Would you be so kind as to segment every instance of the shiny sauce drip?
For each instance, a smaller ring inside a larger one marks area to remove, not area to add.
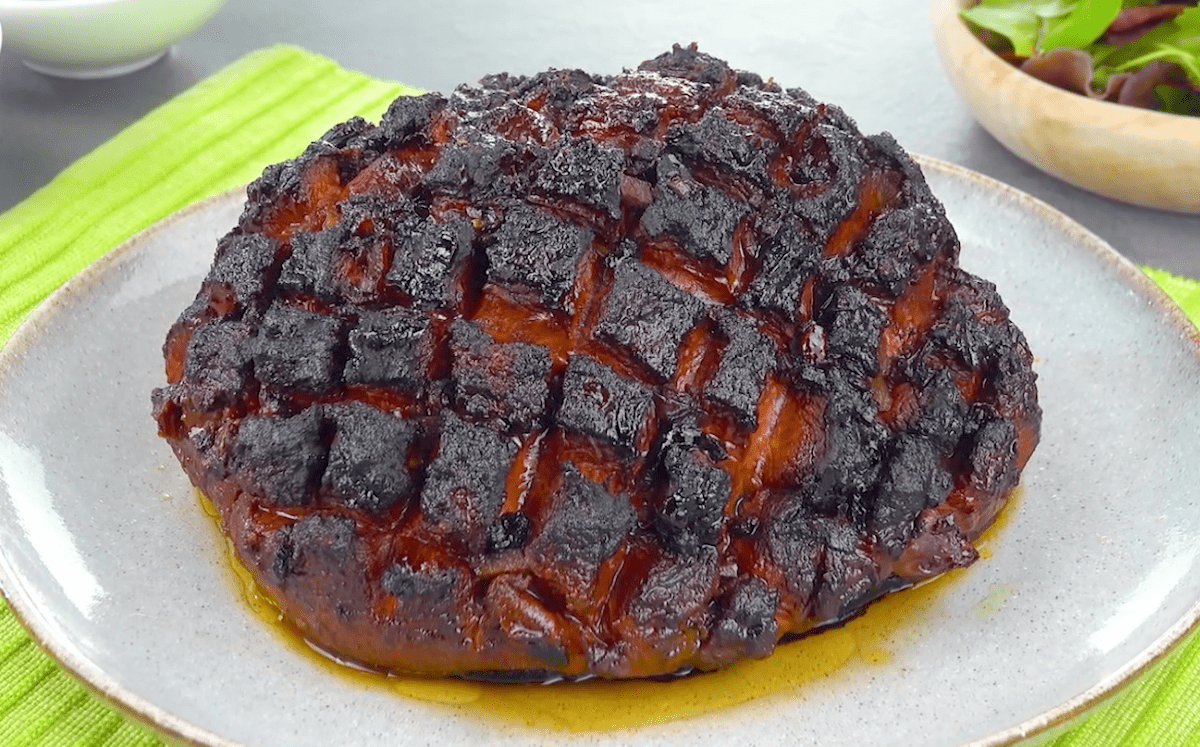
[[[220,531],[220,513],[200,491],[195,492],[199,505],[214,524],[218,539],[227,549],[229,580],[251,609],[270,628],[287,651],[349,684],[387,691],[463,717],[491,719],[532,728],[580,733],[627,729],[694,718],[759,701],[787,698],[802,686],[819,681],[868,675],[873,667],[892,665],[903,654],[904,642],[937,614],[943,599],[965,581],[965,574],[957,570],[879,599],[855,618],[781,645],[769,658],[744,660],[716,672],[650,680],[590,680],[549,685],[537,683],[494,683],[452,678],[424,678],[377,671],[344,661],[308,642],[296,627],[289,623],[236,556],[234,549]],[[1018,486],[995,521],[977,541],[982,558],[990,557],[993,546],[1002,540],[1022,494]],[[1006,586],[988,595],[976,611],[988,616],[1012,589]]]

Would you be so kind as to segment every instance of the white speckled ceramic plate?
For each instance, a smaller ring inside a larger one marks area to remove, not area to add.
[[[982,561],[937,583],[892,597],[848,627],[783,647],[774,658],[683,681],[609,686],[390,686],[343,676],[301,652],[249,609],[233,584],[222,545],[149,415],[149,391],[161,381],[160,345],[169,324],[192,297],[210,261],[214,241],[239,215],[241,195],[228,194],[186,210],[124,245],[74,279],[37,311],[0,354],[0,581],[12,607],[53,656],[106,697],[180,740],[224,747],[457,744],[670,745],[698,744],[952,747],[1006,744],[1062,722],[1133,677],[1195,625],[1200,609],[1200,345],[1190,325],[1144,276],[1085,230],[1028,196],[956,167],[925,160],[926,172],[963,238],[963,265],[996,281],[1035,352],[1045,415],[1043,440],[1028,467],[1016,505],[988,539]]]

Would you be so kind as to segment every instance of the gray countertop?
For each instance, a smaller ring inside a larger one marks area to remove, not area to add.
[[[333,0],[233,0],[195,34],[177,45],[167,58],[139,72],[113,80],[84,82],[52,79],[27,70],[9,48],[0,53],[0,211],[17,204],[71,163],[159,104],[247,52],[278,42],[292,43],[333,58],[344,67],[442,92],[491,72],[533,73],[548,67],[579,67],[598,73],[616,72],[669,49],[673,42],[697,42],[704,51],[843,107],[865,132],[890,131],[907,149],[966,166],[1030,193],[1071,216],[1135,262],[1153,264],[1181,274],[1200,277],[1200,218],[1133,207],[1092,195],[1055,180],[1013,156],[975,123],[944,77],[933,44],[928,7],[922,0],[741,0],[596,0],[484,2],[479,0],[361,0],[352,5]]]

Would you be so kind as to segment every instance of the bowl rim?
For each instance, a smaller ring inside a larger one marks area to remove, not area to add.
[[[161,0],[0,0],[0,12],[7,11],[20,11],[28,17],[35,15],[43,15],[37,10],[56,11],[97,8],[127,5],[150,4]],[[173,6],[180,4],[177,0],[167,0],[162,4]],[[220,4],[226,0],[203,0],[207,4]]]
[[[0,0],[0,10],[7,8],[35,8],[39,7],[52,9],[93,7],[97,6],[118,5],[138,2],[142,0]]]

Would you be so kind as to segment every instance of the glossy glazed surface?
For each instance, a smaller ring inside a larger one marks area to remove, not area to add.
[[[1002,745],[1082,708],[1143,667],[1195,622],[1200,594],[1200,553],[1192,539],[1200,530],[1200,467],[1184,451],[1200,430],[1200,345],[1177,311],[1136,270],[1075,224],[1026,196],[957,168],[924,160],[927,175],[963,239],[963,266],[996,282],[1034,350],[1045,415],[1042,444],[1028,465],[1017,509],[990,543],[987,557],[962,573],[880,642],[886,661],[869,665],[861,655],[794,688],[691,718],[613,731],[562,731],[535,712],[518,719],[487,710],[485,689],[457,705],[435,704],[340,678],[291,650],[230,590],[222,547],[146,413],[146,392],[159,382],[161,335],[208,265],[215,237],[239,214],[241,197],[231,194],[186,212],[121,248],[73,281],[40,310],[0,354],[0,510],[14,518],[0,527],[0,579],[14,608],[56,656],[94,687],[168,731],[208,745],[330,744],[333,739],[367,745],[396,744],[401,722],[407,743],[704,744],[715,733],[740,733],[745,744]],[[738,672],[753,681],[755,663]],[[598,707],[581,696],[580,708]]]

